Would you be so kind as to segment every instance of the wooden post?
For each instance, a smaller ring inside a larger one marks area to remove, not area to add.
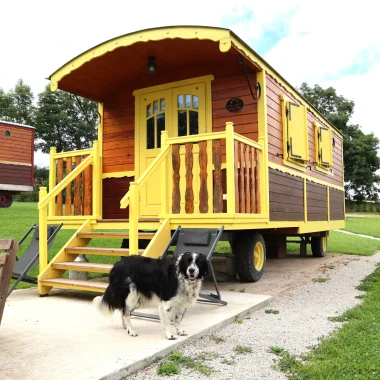
[[[6,252],[0,255],[0,325],[2,318],[8,291],[9,285],[12,275],[18,249],[18,242],[13,239],[8,239],[6,240],[0,240],[0,251],[4,251]]]
[[[234,156],[234,130],[232,122],[226,122],[226,157],[227,193],[227,214],[235,214],[235,188],[234,171],[235,167]]]
[[[100,219],[101,217],[101,211],[100,207],[101,201],[101,189],[102,183],[101,172],[101,168],[100,149],[98,141],[93,141],[93,174],[92,178],[93,182],[92,189],[92,195],[93,201],[92,214],[95,218]]]
[[[50,148],[50,153],[49,182],[49,192],[53,189],[56,184],[56,162],[55,158],[56,150],[55,146]],[[55,206],[55,199],[53,198],[49,204],[49,216],[54,216],[56,215]]]
[[[47,207],[39,208],[39,273],[41,274],[48,265],[48,258],[47,235]],[[47,191],[46,187],[41,187],[39,193],[39,200],[40,202],[47,196]]]
[[[65,209],[65,214],[66,216],[70,216],[71,214],[71,207],[72,203],[71,194],[72,183],[71,182],[67,185],[66,190]],[[72,170],[72,157],[68,157],[66,160],[66,176],[69,175]]]
[[[162,164],[161,169],[161,214],[167,214],[168,212],[168,174],[167,176],[168,170],[167,171],[168,165],[168,160],[169,159],[165,158]],[[161,132],[161,150],[163,150],[166,146],[166,141],[168,137],[168,131],[165,130]]]
[[[58,160],[57,177],[57,184],[59,184],[63,179],[63,162],[64,164],[63,158],[59,158]],[[63,212],[62,211],[63,205],[63,201],[62,192],[60,192],[57,196],[57,206],[56,215],[58,216],[62,216]]]
[[[175,214],[179,214],[181,206],[180,205],[181,198],[180,189],[180,146],[179,144],[176,144],[172,145],[172,159],[173,179],[172,202],[172,213]]]
[[[187,214],[194,213],[194,202],[193,179],[193,143],[185,143],[185,159],[186,179],[185,202],[185,211]]]
[[[139,208],[139,201],[140,203],[139,197],[138,184],[135,182],[131,182],[129,189],[130,193],[129,218],[129,254],[134,255],[138,254],[138,230]]]

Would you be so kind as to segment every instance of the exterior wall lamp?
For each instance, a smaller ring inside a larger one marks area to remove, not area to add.
[[[154,75],[157,67],[155,63],[155,57],[153,56],[149,56],[148,59],[147,67],[150,75]]]

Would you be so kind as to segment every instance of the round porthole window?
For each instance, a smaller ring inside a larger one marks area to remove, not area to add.
[[[11,132],[7,130],[4,132],[5,137],[10,137],[11,136]]]

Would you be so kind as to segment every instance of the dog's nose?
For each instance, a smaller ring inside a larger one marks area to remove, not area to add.
[[[194,268],[189,268],[189,272],[190,274],[194,274],[195,270]]]

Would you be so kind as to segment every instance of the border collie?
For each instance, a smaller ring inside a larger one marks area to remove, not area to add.
[[[109,315],[116,310],[121,310],[122,324],[130,336],[138,336],[131,324],[130,314],[136,307],[154,301],[158,302],[158,310],[160,319],[164,326],[166,338],[170,340],[176,339],[171,330],[171,322],[173,321],[177,334],[181,336],[187,335],[185,331],[179,327],[185,308],[195,304],[204,278],[208,272],[208,264],[206,258],[203,254],[186,252],[174,259],[156,259],[134,255],[126,257],[115,264],[110,273],[108,286],[103,296],[95,297],[94,302],[98,310],[103,314]]]

